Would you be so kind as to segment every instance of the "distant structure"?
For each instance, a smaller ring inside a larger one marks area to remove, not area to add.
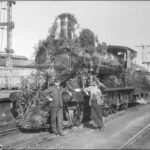
[[[28,60],[27,57],[23,56],[16,55],[12,55],[11,57],[12,65],[12,69],[13,67],[11,74],[11,80],[10,85],[11,83],[11,89],[19,89],[21,86],[21,80],[22,78],[27,76],[31,74],[33,71],[34,73],[36,69],[35,68],[35,64],[34,60]],[[0,54],[0,89],[8,89],[8,85],[7,85],[8,83],[6,81],[7,78],[6,65],[6,59],[7,55],[6,53],[4,54]]]
[[[12,68],[12,57],[11,59],[13,51],[12,48],[12,29],[14,29],[14,22],[12,20],[12,5],[16,3],[14,0],[10,0],[6,1],[7,3],[7,9],[5,8],[0,8],[5,10],[7,10],[7,22],[0,22],[0,26],[5,27],[3,26],[7,26],[7,45],[5,51],[7,55],[6,56],[6,71],[7,76],[6,81],[8,90],[9,89],[11,89],[11,84]],[[6,2],[2,0],[1,3],[4,2]]]
[[[150,71],[150,60],[144,59],[145,58],[144,55],[144,50],[149,47],[150,47],[150,45],[146,45],[142,44],[138,46],[135,47],[141,47],[142,49],[142,64],[145,64],[147,69],[148,69],[149,73]],[[148,54],[147,53],[147,55],[148,55]]]

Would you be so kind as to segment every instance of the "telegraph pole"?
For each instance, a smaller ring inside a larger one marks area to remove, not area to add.
[[[12,57],[11,59],[13,51],[12,48],[12,29],[14,29],[14,22],[12,22],[12,4],[15,4],[15,1],[13,0],[8,0],[7,3],[7,22],[4,22],[0,23],[0,26],[7,26],[7,45],[5,49],[6,53],[6,73],[7,73],[6,77],[7,75],[6,80],[6,85],[8,89],[11,89],[11,84],[12,68]]]

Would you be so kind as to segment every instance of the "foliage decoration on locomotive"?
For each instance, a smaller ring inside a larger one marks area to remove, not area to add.
[[[39,128],[48,126],[47,121],[49,117],[48,109],[48,104],[49,102],[46,98],[45,89],[47,89],[55,79],[59,79],[61,81],[61,85],[69,91],[71,91],[73,96],[70,96],[67,92],[63,94],[64,105],[64,109],[68,110],[70,117],[70,122],[74,125],[79,125],[83,121],[87,119],[89,115],[87,102],[86,97],[83,93],[79,92],[72,92],[77,88],[83,88],[87,86],[91,82],[94,80],[98,82],[99,80],[107,86],[105,87],[110,87],[114,90],[108,89],[102,89],[107,98],[105,102],[104,110],[106,115],[115,110],[113,106],[118,106],[118,102],[117,99],[121,100],[125,100],[125,104],[128,103],[128,95],[132,92],[134,88],[127,88],[125,74],[127,74],[125,71],[129,68],[130,71],[131,60],[135,57],[136,52],[133,50],[126,47],[112,46],[111,45],[107,46],[104,42],[100,43],[97,37],[93,33],[90,29],[83,29],[79,32],[79,25],[74,15],[68,13],[64,13],[57,16],[52,26],[46,39],[40,41],[36,49],[35,54],[36,73],[32,74],[26,78],[22,79],[22,87],[20,92],[14,92],[10,94],[10,98],[13,103],[12,113],[16,120],[17,125],[22,128]],[[64,112],[64,118],[68,120],[68,118]],[[122,97],[121,91],[124,95]]]

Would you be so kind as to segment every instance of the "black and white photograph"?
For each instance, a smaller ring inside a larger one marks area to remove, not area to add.
[[[111,149],[150,149],[150,64],[150,1],[96,1],[74,1],[52,0],[38,1],[0,0],[0,150],[7,149]]]

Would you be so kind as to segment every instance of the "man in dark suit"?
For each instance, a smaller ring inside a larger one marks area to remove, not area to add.
[[[64,88],[60,87],[60,82],[59,80],[55,80],[54,84],[52,85],[46,90],[47,98],[50,102],[50,110],[51,124],[52,132],[56,133],[54,134],[60,134],[58,135],[64,136],[63,129],[63,106],[62,95],[63,89]]]

